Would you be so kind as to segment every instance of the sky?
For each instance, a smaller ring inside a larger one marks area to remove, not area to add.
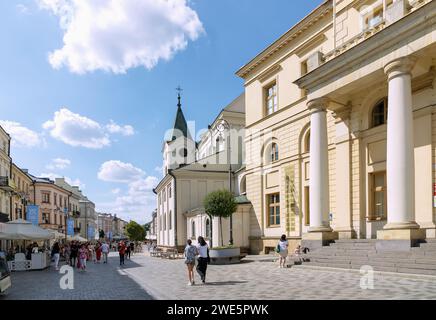
[[[97,211],[117,214],[124,219],[144,223],[149,221],[156,202],[152,190],[161,178],[162,155],[161,150],[165,132],[173,126],[177,105],[176,87],[182,86],[182,107],[187,121],[194,121],[197,132],[208,125],[224,107],[244,91],[243,82],[234,73],[248,62],[322,2],[318,0],[99,0],[9,0],[0,2],[0,38],[2,42],[0,53],[0,124],[12,137],[11,153],[15,164],[36,176],[65,177],[71,184],[80,186],[84,194],[95,203]]]

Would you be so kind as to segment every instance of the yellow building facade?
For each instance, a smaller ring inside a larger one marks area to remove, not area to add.
[[[400,246],[413,244],[419,240],[436,237],[436,197],[436,92],[435,87],[436,49],[436,1],[420,0],[329,0],[322,4],[236,73],[245,80],[246,114],[246,193],[254,208],[250,221],[250,248],[253,253],[268,252],[275,247],[280,236],[285,233],[295,247],[302,240],[322,244],[334,239],[352,238],[390,240]]]

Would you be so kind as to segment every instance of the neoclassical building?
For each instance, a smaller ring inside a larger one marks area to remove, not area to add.
[[[9,134],[0,126],[0,222],[8,222],[11,218],[11,192],[16,188],[11,177],[11,164],[12,162],[10,154],[10,146],[11,138]]]
[[[436,51],[436,1],[422,0],[328,0],[323,3],[266,49],[236,72],[245,82],[246,112],[246,171],[247,197],[253,205],[250,234],[250,246],[253,252],[267,252],[275,247],[280,235],[286,234],[294,245],[303,241],[312,246],[319,246],[333,239],[379,239],[382,246],[401,248],[409,247],[419,240],[436,237],[436,159],[436,94],[435,83]]]
[[[243,251],[248,251],[250,226],[251,204],[245,196],[245,172],[243,162],[245,155],[244,141],[245,133],[245,98],[242,94],[222,110],[208,128],[202,131],[197,142],[193,139],[181,107],[180,96],[174,125],[165,139],[163,149],[163,177],[154,191],[157,196],[156,229],[157,244],[162,247],[175,247],[180,249],[184,247],[187,239],[192,239],[193,243],[197,242],[198,236],[204,236],[209,245],[218,246],[222,243],[226,246],[231,241]],[[222,240],[219,226],[219,219],[209,217],[204,210],[203,201],[208,193],[221,189],[231,190],[235,195],[238,208],[231,219],[223,219],[223,231]]]

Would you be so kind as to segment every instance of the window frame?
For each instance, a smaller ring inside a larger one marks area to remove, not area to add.
[[[265,116],[269,116],[277,112],[278,110],[278,87],[277,82],[276,80],[264,87],[264,112]],[[269,102],[272,101],[272,110],[270,113]],[[270,97],[269,91],[273,88],[273,92],[271,96]],[[275,105],[274,103],[275,100]]]
[[[370,173],[369,181],[370,183],[370,211],[367,218],[368,221],[386,221],[387,219],[387,175],[386,171],[379,171],[377,172]],[[376,214],[376,197],[377,193],[384,193],[383,197],[384,205],[384,209],[381,216]],[[384,184],[381,188],[375,185],[376,181],[376,177],[382,175],[384,179]],[[376,190],[380,189],[382,190]]]
[[[371,109],[370,116],[370,128],[375,128],[384,125],[386,125],[388,120],[388,99],[389,98],[385,97],[376,102]],[[375,110],[382,102],[384,107],[383,110],[383,123],[375,125],[375,116],[374,114]]]
[[[277,193],[273,193],[266,195],[267,199],[266,204],[267,202],[267,226],[270,228],[276,228],[281,226],[281,218],[280,197],[280,192],[275,192]],[[273,216],[274,223],[271,223],[271,216]],[[271,215],[271,208],[273,208],[273,215]],[[278,215],[277,212],[277,208],[278,210]]]

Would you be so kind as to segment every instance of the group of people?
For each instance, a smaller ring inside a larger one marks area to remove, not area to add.
[[[95,263],[100,263],[103,256],[103,263],[108,263],[108,255],[110,250],[110,246],[106,242],[102,242],[98,241],[95,245],[89,242],[85,243],[81,243],[78,241],[73,241],[69,244],[63,245],[62,246],[57,242],[55,242],[52,248],[51,255],[54,260],[55,264],[55,269],[59,271],[59,265],[60,255],[64,256],[66,261],[68,265],[74,268],[78,267],[77,268],[82,271],[86,271],[86,265],[87,261],[92,261]]]
[[[200,277],[203,284],[206,282],[206,275],[207,267],[210,262],[209,249],[208,245],[204,238],[200,236],[198,239],[198,243],[195,247],[190,239],[187,240],[187,244],[184,251],[185,261],[186,266],[187,264],[189,282],[188,283],[189,286],[195,285],[194,274],[194,268],[196,264],[196,261],[198,261],[197,265],[196,270]]]

